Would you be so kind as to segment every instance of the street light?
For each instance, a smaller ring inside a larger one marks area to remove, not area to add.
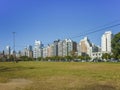
[[[13,32],[13,50],[14,62],[15,60],[16,55],[15,50],[15,32]]]

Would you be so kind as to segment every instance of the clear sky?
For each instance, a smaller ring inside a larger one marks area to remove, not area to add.
[[[32,45],[34,44],[34,40],[39,40],[43,42],[46,45],[53,42],[54,40],[59,39],[63,39],[79,35],[82,33],[84,33],[96,30],[95,28],[112,22],[116,20],[120,20],[120,0],[0,0],[0,50],[3,50],[7,44],[8,45],[13,46],[13,36],[12,32],[16,32],[16,47],[17,49],[21,49],[25,47],[25,45],[29,45],[28,44]],[[120,26],[112,28],[98,32],[88,35],[88,37],[91,41],[92,42],[98,45],[100,45],[101,36],[105,31],[110,30],[115,34],[115,33],[120,32]],[[73,38],[73,40],[78,42],[84,37],[82,36],[83,37]]]

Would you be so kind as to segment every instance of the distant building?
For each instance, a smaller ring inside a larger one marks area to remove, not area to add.
[[[58,56],[58,44],[60,40],[55,40],[53,44],[54,46],[54,53],[53,51],[54,55],[52,56]]]
[[[33,56],[33,50],[31,45],[28,45],[27,48],[27,56],[32,58]]]
[[[63,41],[59,41],[58,46],[58,56],[63,56]]]
[[[43,56],[44,58],[47,57],[60,56],[64,56],[71,55],[71,51],[72,51],[76,52],[77,50],[77,43],[69,39],[66,39],[62,41],[61,40],[57,40],[55,41],[51,44],[46,47],[43,48]]]
[[[27,46],[26,46],[22,52],[19,52],[19,56],[23,56],[31,57],[32,59],[33,55],[32,47],[33,46],[29,45]],[[20,55],[20,54],[21,54],[22,55]]]
[[[53,57],[54,55],[54,44],[50,44],[52,45],[49,45],[49,52],[50,50],[49,54],[51,55],[48,56]]]
[[[92,52],[91,57],[92,60],[96,59],[97,60],[102,60],[102,52]]]
[[[11,50],[10,46],[6,46],[5,53],[5,55],[10,55],[11,54]]]
[[[58,56],[70,56],[72,51],[76,52],[77,50],[77,43],[73,41],[70,39],[66,39],[64,40],[59,42],[58,45]]]
[[[43,47],[43,45],[41,41],[35,40],[35,42],[33,50],[33,57],[36,58],[44,56],[43,55],[43,52],[42,54],[43,51],[42,52]]]
[[[11,48],[8,44],[8,46],[6,46],[4,53],[4,54],[7,58],[8,60],[10,58],[11,52]]]
[[[87,55],[91,56],[92,52],[92,44],[88,38],[89,37],[84,37],[84,39],[82,39],[78,45],[78,55],[83,55],[87,54]]]
[[[19,51],[18,52],[16,55],[17,58],[18,56],[18,58],[22,56],[23,56],[23,52]]]
[[[96,44],[92,44],[92,52],[90,56],[92,60],[95,59],[101,59],[102,58],[102,54],[101,49],[100,47],[95,45]]]
[[[51,57],[51,48],[49,44],[48,43],[47,50],[47,57]]]
[[[27,47],[25,47],[22,52],[22,56],[27,56],[27,50],[28,52]]]
[[[107,31],[102,35],[101,40],[101,48],[103,53],[111,53],[111,44],[112,36],[113,36],[111,31]]]
[[[32,58],[33,56],[32,46],[31,45],[27,45],[29,46],[25,47],[22,53],[22,56],[27,56]]]
[[[77,55],[80,56],[81,56],[80,44],[81,43],[77,43]]]
[[[43,58],[48,57],[48,54],[47,47],[44,47],[43,50]]]
[[[92,52],[100,52],[101,50],[101,48],[100,47],[95,45],[95,44],[92,43]]]

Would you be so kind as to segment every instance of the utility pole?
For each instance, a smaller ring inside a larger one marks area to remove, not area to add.
[[[16,58],[15,45],[15,32],[13,32],[13,51],[14,63],[16,61],[15,58]]]

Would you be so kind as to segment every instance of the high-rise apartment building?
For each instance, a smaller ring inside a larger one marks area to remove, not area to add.
[[[58,46],[58,56],[63,56],[63,41],[59,41]]]
[[[51,57],[55,56],[55,52],[57,52],[53,50],[55,50],[54,45],[55,44],[51,44],[43,48],[43,58],[47,57]]]
[[[9,60],[11,54],[11,50],[10,46],[6,46],[5,53],[5,54]]]
[[[32,58],[33,56],[32,46],[30,45],[28,45],[27,48],[27,56]]]
[[[35,42],[33,50],[33,57],[36,58],[44,56],[43,55],[42,51],[43,47],[43,45],[41,41],[35,40]]]
[[[55,56],[54,55],[54,44],[51,44],[49,47],[50,58],[51,57]]]
[[[32,58],[33,56],[32,46],[31,45],[27,45],[29,46],[26,46],[22,52],[22,56],[27,56]]]
[[[11,50],[10,46],[6,46],[5,55],[10,55],[11,54]]]
[[[43,50],[43,58],[48,57],[48,52],[47,47],[44,47]]]
[[[64,39],[66,40],[63,40],[63,53],[62,51],[63,55],[64,56],[68,56],[68,39]]]
[[[64,40],[59,42],[58,45],[58,52],[59,50],[58,55],[61,56],[70,56],[72,51],[76,52],[77,50],[77,43],[73,41],[70,39],[66,39]]]
[[[111,44],[112,36],[112,32],[111,31],[107,31],[102,35],[101,40],[101,48],[103,53],[111,53]]]
[[[60,40],[55,40],[53,44],[54,46],[54,53],[53,51],[54,55],[54,56],[58,56],[58,44]]]
[[[90,56],[92,52],[92,45],[89,39],[87,38],[89,37],[84,37],[84,39],[82,39],[78,45],[78,55],[88,54]]]
[[[47,50],[47,57],[51,57],[51,47],[48,43]]]

